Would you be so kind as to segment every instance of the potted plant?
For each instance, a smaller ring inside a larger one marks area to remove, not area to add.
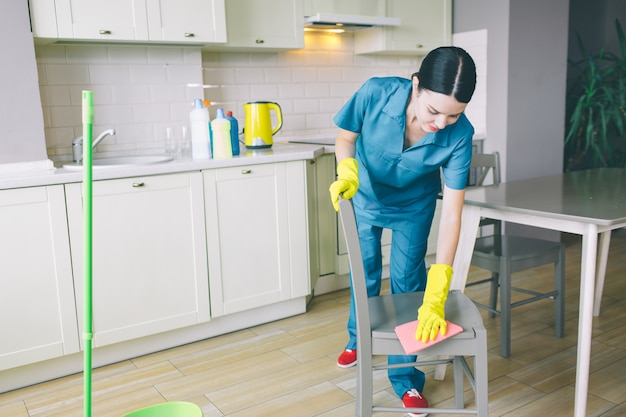
[[[564,171],[572,171],[582,169],[602,167],[626,167],[626,42],[620,22],[616,19],[615,23],[621,56],[602,50],[596,54],[587,54],[579,36],[578,41],[584,58],[577,62],[570,62],[570,66],[576,78],[568,90],[566,105],[566,131],[564,151]]]

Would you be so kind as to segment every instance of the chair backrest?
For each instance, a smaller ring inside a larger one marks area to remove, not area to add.
[[[495,152],[488,154],[472,154],[471,168],[478,168],[476,186],[483,186],[488,173],[491,171],[493,184],[499,184],[501,180],[500,163],[499,152]]]
[[[355,305],[357,333],[365,338],[371,338],[371,334],[369,330],[371,326],[367,290],[365,282],[365,275],[360,244],[358,236],[356,220],[352,200],[339,199],[339,212],[340,220],[343,226],[344,235],[346,243],[352,283],[353,298]],[[361,331],[360,327],[362,325],[369,331]],[[371,343],[369,340],[363,340],[367,346]]]
[[[483,186],[490,171],[492,175],[492,182],[495,186],[501,182],[500,169],[500,161],[498,152],[495,152],[487,154],[472,154],[471,167],[478,169],[476,182],[475,186]],[[487,218],[483,218],[480,222],[481,230],[480,235],[485,237],[484,226],[493,226],[493,230],[492,233],[487,233],[499,237],[502,231],[501,221]]]

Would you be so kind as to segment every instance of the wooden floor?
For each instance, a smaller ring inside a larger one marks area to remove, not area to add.
[[[119,416],[147,405],[169,401],[184,400],[199,404],[206,417],[230,416],[281,417],[315,416],[340,417],[354,416],[355,368],[341,369],[336,366],[336,359],[346,341],[345,325],[350,293],[345,290],[314,297],[306,314],[126,361],[94,370],[93,377],[93,417]],[[553,303],[546,300],[520,307],[513,311],[511,357],[505,360],[499,356],[499,319],[484,316],[489,338],[489,392],[490,416],[573,416],[580,259],[580,237],[563,235],[567,248],[566,337],[554,338]],[[616,417],[626,415],[626,279],[626,229],[613,233],[601,316],[594,320],[590,384],[587,411],[590,416]],[[46,416],[82,416],[82,375],[78,374],[0,395],[0,417]],[[433,406],[445,404],[452,395],[449,376],[445,381],[433,381],[433,368],[425,368],[427,379],[425,394]],[[551,286],[551,266],[514,275],[515,285]],[[400,404],[391,390],[385,372],[375,375],[376,401],[386,404]],[[473,286],[466,291],[472,298],[484,298],[485,291]],[[472,268],[469,280],[484,277],[484,272]]]

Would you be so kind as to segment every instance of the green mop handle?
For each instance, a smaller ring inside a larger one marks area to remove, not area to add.
[[[83,326],[84,354],[84,417],[91,417],[92,395],[92,341],[93,337],[92,318],[92,155],[93,103],[93,92],[84,90],[82,94],[83,151],[83,211],[84,229],[83,233],[84,283],[83,304],[84,312],[83,316],[84,322]]]

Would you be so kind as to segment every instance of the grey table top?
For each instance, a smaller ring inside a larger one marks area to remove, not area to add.
[[[524,180],[513,181],[501,184],[467,189],[465,200],[466,204],[512,212],[577,221],[605,226],[610,226],[626,222],[626,169],[612,168],[598,168]]]

